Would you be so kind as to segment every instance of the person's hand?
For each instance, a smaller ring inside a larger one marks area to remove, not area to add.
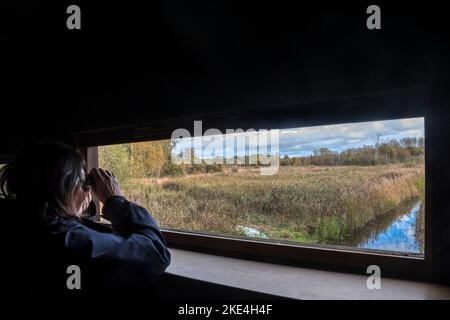
[[[98,168],[93,168],[90,172],[95,181],[95,188],[92,190],[99,200],[101,202],[104,204],[106,200],[112,196],[122,196],[120,189],[116,176],[112,173],[106,170]]]
[[[77,194],[75,199],[76,207],[78,210],[75,215],[79,217],[86,211],[89,206],[89,205],[92,200],[92,195],[90,190],[82,190]]]

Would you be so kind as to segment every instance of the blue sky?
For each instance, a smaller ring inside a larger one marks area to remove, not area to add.
[[[313,151],[322,147],[326,147],[334,151],[341,151],[350,148],[360,147],[364,145],[373,145],[378,133],[381,142],[393,139],[400,139],[404,137],[420,137],[424,136],[424,118],[410,118],[406,119],[352,123],[287,129],[281,129],[279,143],[280,156],[288,155],[291,156],[309,156]],[[220,136],[213,136],[203,137],[203,146],[205,147],[213,141],[216,146],[215,154],[211,155],[211,152],[205,153],[202,158],[210,158],[214,156],[224,154],[228,157],[232,157],[235,152],[233,147],[225,148],[224,138],[225,134]],[[201,137],[185,138],[179,141],[174,150],[177,154],[186,149],[194,145],[194,139],[198,142]],[[237,152],[238,157],[245,155],[245,150],[241,147]],[[201,148],[196,147],[194,152],[198,155],[201,155]]]

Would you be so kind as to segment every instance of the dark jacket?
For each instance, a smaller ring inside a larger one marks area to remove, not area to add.
[[[44,232],[38,232],[34,230],[27,231],[27,237],[21,237],[26,247],[16,248],[14,252],[21,252],[20,257],[15,257],[15,262],[21,264],[14,271],[22,270],[25,275],[31,273],[31,277],[25,277],[16,274],[17,279],[23,281],[27,287],[23,292],[33,296],[42,297],[47,295],[68,296],[98,296],[98,294],[110,296],[129,296],[150,290],[152,285],[164,272],[170,263],[170,253],[167,248],[166,243],[156,222],[147,210],[129,201],[125,197],[115,196],[108,199],[104,205],[102,211],[105,218],[111,221],[112,232],[101,232],[85,225],[82,221],[61,218],[52,223]],[[81,289],[68,290],[66,281],[72,273],[66,270],[71,265],[79,266],[81,273]],[[19,242],[15,244],[20,247]]]

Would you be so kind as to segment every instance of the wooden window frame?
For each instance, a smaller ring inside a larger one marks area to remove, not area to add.
[[[436,172],[430,161],[435,158],[436,144],[430,143],[427,138],[425,157],[425,213],[425,254],[421,256],[390,252],[382,252],[375,250],[364,250],[345,247],[296,244],[292,243],[267,241],[204,233],[172,230],[163,230],[167,243],[171,247],[239,258],[283,264],[302,266],[328,270],[365,274],[368,265],[378,265],[385,276],[423,281],[442,282],[442,276],[437,265],[439,259],[432,260],[438,238],[431,236],[438,226],[433,221],[437,212],[432,210],[431,194],[434,186],[429,177],[435,176]],[[82,144],[85,156],[90,167],[98,165],[97,145],[106,145],[116,143],[124,143],[155,140],[167,138],[174,128],[181,127],[181,123],[194,120],[194,116],[174,121],[155,123],[146,127],[122,127],[103,132],[100,131],[100,139],[94,139],[88,138],[93,134],[99,133],[95,131],[87,132],[87,136],[77,135],[77,141]],[[373,121],[414,117],[425,117],[425,137],[435,137],[428,130],[431,124],[438,121],[439,113],[435,114],[422,110],[420,112],[392,113],[391,116],[386,116],[390,111],[378,118],[374,114]],[[334,122],[326,120],[324,124],[330,124]],[[319,121],[310,125],[320,125]],[[343,123],[341,119],[334,123]],[[350,119],[346,123],[356,121]],[[217,115],[212,118],[221,118]],[[366,118],[362,121],[371,121]],[[214,127],[221,129],[219,125]]]

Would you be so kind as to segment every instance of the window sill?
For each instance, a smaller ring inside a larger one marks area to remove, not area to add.
[[[381,278],[381,290],[369,290],[366,286],[367,276],[273,264],[212,255],[208,254],[171,248],[172,258],[172,263],[167,270],[167,273],[196,280],[205,281],[213,284],[222,285],[288,298],[307,300],[325,299],[330,300],[340,299],[395,300],[450,299],[450,287],[434,284],[395,279]]]

